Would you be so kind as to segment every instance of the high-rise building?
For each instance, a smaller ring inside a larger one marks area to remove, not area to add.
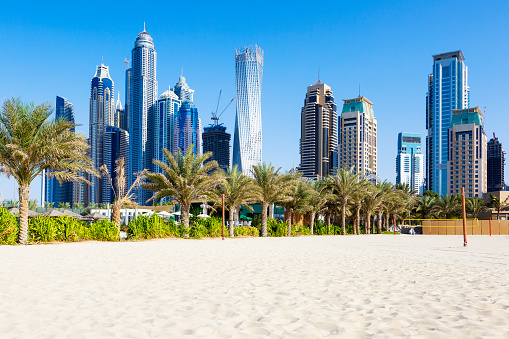
[[[131,91],[130,92],[131,80],[131,74],[132,68],[129,68],[129,65],[127,69],[126,71],[125,82],[125,96],[124,100],[125,104],[124,107],[124,111],[126,122],[126,126],[125,130],[129,132],[129,122],[128,120],[130,115],[129,112],[130,95]],[[126,62],[128,66],[129,61],[128,62],[126,58]],[[127,162],[126,165],[127,167]]]
[[[113,185],[115,184],[117,163],[116,163],[120,158],[124,158],[126,164],[128,163],[129,151],[129,134],[124,130],[114,126],[106,126],[104,137],[104,162],[110,174]],[[108,180],[105,180],[103,188],[103,203],[114,203],[115,195]]]
[[[128,115],[129,131],[129,172],[129,186],[136,180],[136,173],[140,172],[144,169],[151,169],[153,156],[153,133],[155,110],[155,104],[157,100],[158,84],[156,78],[156,74],[157,54],[155,50],[152,37],[144,30],[137,36],[132,53],[132,66],[126,75],[130,77],[129,94]],[[135,201],[141,205],[145,205],[147,201],[152,195],[152,193],[141,188],[139,188],[133,192],[136,196]]]
[[[56,208],[60,202],[73,204],[73,193],[74,183],[70,182],[62,182],[62,185],[56,179],[45,176],[42,181],[43,185],[42,193],[43,191],[43,203],[46,202],[54,203]],[[61,119],[75,123],[75,116],[73,104],[68,99],[58,96],[56,97],[55,116],[56,119]],[[70,132],[75,132],[75,128],[73,127]]]
[[[127,122],[127,116],[125,111],[122,107],[122,105],[120,99],[120,94],[118,91],[118,98],[115,105],[114,115],[113,122],[113,126],[117,127],[124,130],[127,130],[128,123]]]
[[[114,84],[109,74],[109,68],[102,63],[97,69],[94,77],[91,81],[90,112],[90,130],[89,134],[90,138],[90,155],[94,169],[98,171],[104,163],[104,135],[106,126],[110,126],[114,124]],[[90,203],[103,203],[102,195],[104,179],[94,176],[91,178],[92,185],[88,186],[90,193]]]
[[[398,151],[396,161],[396,184],[404,183],[411,189],[415,190],[418,194],[422,195],[424,191],[424,156],[421,151],[421,135],[412,133],[402,132],[398,134]]]
[[[338,121],[337,108],[331,88],[327,85],[318,80],[314,85],[308,86],[306,95],[301,113],[300,164],[299,169],[305,178],[321,178],[333,173],[338,166]]]
[[[233,148],[233,158],[232,165],[238,165],[239,170],[247,175],[251,175],[251,170],[252,166],[260,164],[262,160],[262,130],[261,107],[261,96],[263,72],[264,53],[261,48],[256,45],[253,47],[246,47],[235,50],[235,60],[237,111],[236,113]]]
[[[201,133],[201,121],[198,116],[198,110],[192,101],[186,100],[182,102],[180,109],[179,107],[178,122],[176,128],[178,146],[184,154],[190,145],[194,144],[193,154],[201,154],[201,144],[202,140]]]
[[[482,113],[478,106],[473,108],[453,110],[450,125],[448,132],[449,136],[449,144],[447,168],[448,177],[447,184],[449,189],[447,194],[456,195],[461,194],[461,187],[465,187],[465,196],[483,198],[483,193],[487,191],[487,139],[482,122]]]
[[[220,168],[226,171],[230,166],[230,143],[231,135],[226,132],[226,127],[219,124],[214,124],[204,128],[204,132],[202,135],[203,144],[202,145],[203,149],[203,153],[212,152],[212,156],[205,162],[216,160]]]
[[[441,195],[449,194],[447,183],[447,164],[449,157],[448,150],[449,148],[448,131],[450,127],[452,118],[452,111],[456,109],[465,109],[469,107],[468,69],[464,62],[464,56],[461,50],[432,56],[434,61],[432,74],[428,76],[427,111],[426,113],[427,117],[426,125],[428,133],[426,140],[427,150],[426,149],[427,167],[427,188]]]
[[[162,151],[164,148],[173,153],[177,152],[178,144],[178,137],[176,133],[180,106],[181,106],[181,102],[176,94],[170,90],[166,90],[159,98],[156,105],[156,111],[154,129],[154,159],[167,163],[166,159]],[[158,166],[153,166],[152,172],[161,172],[161,168]]]
[[[184,100],[194,101],[194,90],[190,88],[186,81],[185,77],[181,76],[179,76],[179,80],[178,81],[172,89],[172,90],[178,97],[181,102],[186,101]]]
[[[373,103],[363,96],[357,98],[345,100],[343,107],[339,125],[339,143],[340,147],[339,164],[339,168],[353,168],[355,173],[363,173],[369,180],[376,180],[377,174],[377,121],[374,115],[373,108]]]
[[[494,137],[488,142],[487,147],[487,192],[504,191],[506,187],[505,184],[504,170],[505,162],[505,153],[501,144],[498,138],[494,134]]]

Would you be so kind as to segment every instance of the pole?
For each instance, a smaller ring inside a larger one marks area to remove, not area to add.
[[[466,225],[466,213],[465,200],[465,196],[464,187],[461,188],[462,200],[462,205],[463,223],[463,232],[464,242],[464,246],[467,246],[467,242]]]
[[[490,236],[490,238],[492,234],[492,230],[491,217],[489,219],[489,224]]]
[[[394,228],[393,226],[394,236],[396,233],[396,217],[394,217]]]
[[[224,222],[225,214],[225,210],[224,201],[225,197],[223,193],[222,196],[222,240],[226,239],[225,238],[225,220]]]

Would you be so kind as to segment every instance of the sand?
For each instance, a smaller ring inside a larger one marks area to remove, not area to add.
[[[190,240],[170,239],[140,242],[105,243],[95,242],[25,246],[0,246],[0,338],[182,338],[257,338],[385,337],[398,336],[427,337],[509,337],[509,236],[470,236],[468,247],[463,248],[461,236],[372,235],[368,236],[332,236],[288,238],[255,238]]]

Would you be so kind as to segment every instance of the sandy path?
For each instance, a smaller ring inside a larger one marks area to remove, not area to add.
[[[225,338],[250,338],[261,336],[293,338],[410,336],[415,337],[509,336],[509,236],[470,236],[468,248],[463,248],[461,236],[407,236],[375,235],[371,236],[230,239],[226,240],[179,240],[169,239],[143,242],[103,243],[96,242],[31,246],[0,246],[0,333],[2,338],[109,338],[182,337]]]

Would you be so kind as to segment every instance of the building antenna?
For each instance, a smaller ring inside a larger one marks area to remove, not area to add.
[[[146,32],[145,23],[144,21],[144,30],[142,31]]]
[[[318,79],[320,82],[320,67],[318,67]]]
[[[102,65],[104,65],[103,60],[104,59],[102,55]]]
[[[183,65],[181,68],[181,77],[183,77]]]
[[[359,98],[361,95],[361,86],[359,83]]]

